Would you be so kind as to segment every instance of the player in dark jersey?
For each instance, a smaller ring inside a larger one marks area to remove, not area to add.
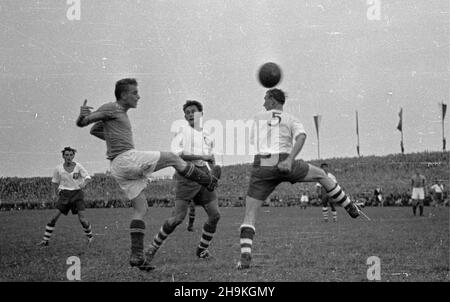
[[[134,144],[131,124],[127,114],[129,109],[136,108],[140,97],[138,91],[138,84],[135,79],[127,78],[116,81],[115,90],[116,102],[106,103],[94,112],[91,112],[92,107],[87,106],[87,99],[80,109],[80,114],[76,122],[77,126],[82,127],[95,123],[90,132],[94,136],[105,141],[107,148],[107,157],[110,161],[111,173],[114,178],[126,195],[131,201],[134,209],[130,225],[131,243],[130,265],[145,270],[153,269],[146,260],[143,252],[145,227],[144,217],[148,209],[147,201],[143,190],[147,185],[148,179],[153,172],[171,166],[182,176],[194,181],[207,188],[208,191],[214,191],[221,172],[219,166],[215,166],[211,173],[206,173],[198,168],[193,164],[185,161],[172,152],[149,151],[139,151],[135,149]]]

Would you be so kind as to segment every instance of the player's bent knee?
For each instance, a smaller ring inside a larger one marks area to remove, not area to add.
[[[219,221],[221,217],[220,213],[218,212],[216,213],[215,213],[210,216],[209,215],[209,219],[210,223],[215,224],[217,224]]]
[[[181,164],[183,163],[182,159],[177,155],[175,153],[169,152],[161,152],[160,154],[160,158],[157,163],[155,169],[155,171],[168,167],[172,166],[179,169]]]

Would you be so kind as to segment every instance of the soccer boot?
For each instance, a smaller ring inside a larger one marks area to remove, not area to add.
[[[241,256],[240,260],[237,264],[237,269],[239,270],[248,269],[250,268],[251,258],[251,254],[247,253],[242,253]]]
[[[196,256],[201,259],[206,259],[211,257],[211,255],[209,251],[207,250],[209,249],[204,249],[197,247],[196,252]]]
[[[146,261],[146,260],[143,255],[139,255],[133,254],[130,257],[130,262],[129,262],[132,267],[136,267],[141,270],[146,271],[150,271],[154,269],[155,267],[150,265],[149,261]]]
[[[41,247],[49,246],[49,240],[44,240],[40,241],[37,245],[38,246],[43,246]]]
[[[215,189],[218,185],[218,180],[220,179],[221,175],[221,167],[217,165],[211,169],[210,174],[211,179],[211,183],[206,187],[208,191],[214,191]]]
[[[352,218],[356,218],[360,215],[360,211],[358,207],[354,202],[351,202],[344,208]]]
[[[150,263],[153,259],[156,254],[156,252],[159,250],[155,246],[151,244],[145,252],[145,258],[146,262]]]

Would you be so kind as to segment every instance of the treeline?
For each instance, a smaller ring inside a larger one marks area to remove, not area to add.
[[[437,179],[444,184],[447,197],[449,185],[449,152],[424,152],[414,154],[344,158],[335,158],[318,161],[310,161],[310,163],[318,166],[323,162],[327,162],[338,181],[345,190],[353,199],[364,200],[370,204],[373,200],[373,193],[376,188],[381,188],[388,205],[393,204],[401,198],[404,203],[408,201],[410,194],[410,180],[416,169],[427,178],[429,188]],[[51,177],[22,178],[12,177],[0,178],[0,208],[46,208],[53,207],[55,201],[51,201]],[[251,164],[224,166],[222,176],[217,192],[221,206],[243,206],[249,181]],[[129,203],[116,184],[112,177],[105,175],[95,175],[93,181],[85,188],[85,197],[88,207],[130,207]],[[312,205],[316,203],[315,183],[300,183],[293,185],[286,182],[277,188],[265,204],[270,206],[285,205],[299,205],[301,191],[308,192]],[[150,206],[172,206],[174,198],[174,182],[168,179],[151,182],[145,191]]]

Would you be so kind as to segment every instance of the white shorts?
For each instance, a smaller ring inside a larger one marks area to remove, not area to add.
[[[110,165],[111,173],[129,200],[136,198],[148,184],[148,180],[153,172],[160,157],[160,151],[138,151],[133,149],[123,153],[114,158]]]
[[[410,198],[417,200],[423,200],[424,198],[424,189],[422,188],[413,188],[412,193],[412,197]]]

